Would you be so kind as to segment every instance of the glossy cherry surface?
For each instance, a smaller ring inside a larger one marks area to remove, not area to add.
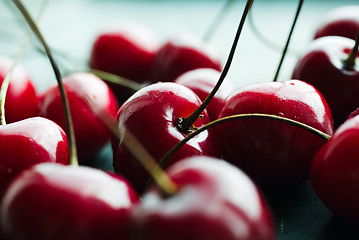
[[[86,73],[77,73],[67,76],[63,81],[67,94],[74,126],[76,141],[80,164],[85,164],[99,152],[110,140],[111,133],[98,116],[98,111],[105,111],[111,116],[115,117],[118,109],[116,98],[110,89],[103,81],[92,74]],[[58,87],[54,86],[42,94],[40,102],[40,115],[50,119],[58,123],[61,127],[66,128],[65,118],[62,101]]]
[[[314,39],[325,36],[340,36],[349,38],[355,40],[357,34],[359,30],[359,6],[354,5],[352,6],[343,6],[335,9],[329,12],[325,15],[317,28]]]
[[[23,67],[21,65],[17,65],[12,75],[6,96],[5,103],[5,116],[7,123],[11,123],[28,118],[37,116],[37,112],[38,100],[36,91],[35,86]],[[0,86],[1,86],[5,77],[12,66],[13,62],[11,59],[0,57]]]
[[[138,198],[130,185],[122,178],[116,177],[99,170],[87,167],[81,167],[65,166],[47,163],[37,165],[26,171],[13,182],[6,193],[1,209],[1,218],[3,230],[7,235],[16,239],[60,239],[126,239],[130,230],[130,214],[133,204],[137,202]]]
[[[314,40],[298,61],[293,72],[292,77],[309,83],[319,90],[327,101],[332,112],[335,126],[338,126],[345,121],[349,114],[359,106],[359,98],[357,97],[359,94],[359,66],[357,62],[352,70],[344,69],[344,65],[343,61],[347,59],[349,53],[354,46],[355,42],[352,40],[347,38],[335,36],[330,36]]]
[[[262,187],[267,190],[292,188],[306,181],[309,177],[309,171],[312,159],[316,153],[325,141],[317,136],[305,130],[289,124],[267,119],[240,119],[218,125],[216,131],[220,136],[220,140],[223,145],[223,158],[242,169]],[[227,98],[225,105],[220,117],[230,116],[235,114],[258,113],[272,114],[295,120],[315,128],[331,136],[333,129],[333,123],[329,108],[321,94],[312,86],[304,82],[295,80],[281,82],[259,83],[240,88]]]
[[[209,68],[201,68],[189,71],[179,76],[175,81],[177,83],[185,86],[189,88],[197,94],[202,101],[206,99],[212,90],[215,86],[220,77],[220,72],[216,70]],[[221,86],[207,107],[208,114],[211,120],[216,120],[218,117],[224,105],[225,100],[235,89],[234,85],[230,81],[229,79],[225,79]]]
[[[0,150],[1,154],[0,161],[0,198],[1,200],[6,189],[10,183],[19,173],[35,164],[46,162],[58,163],[65,164],[69,164],[69,149],[67,137],[62,129],[52,121],[39,117],[35,117],[12,123],[0,127]]]
[[[216,52],[212,46],[200,39],[186,32],[179,32],[166,41],[159,49],[155,57],[151,74],[151,78],[153,82],[164,81],[173,81],[180,75],[188,71],[200,68],[210,68],[221,71],[221,62]]]
[[[343,123],[336,131],[326,144],[322,147],[313,160],[311,171],[311,181],[313,188],[320,199],[334,214],[347,221],[355,225],[359,224],[359,208],[358,204],[359,200],[359,164],[357,156],[358,156],[359,136],[359,116],[356,116]]]
[[[139,23],[127,21],[123,21],[109,27],[99,34],[93,44],[89,64],[91,68],[96,69],[115,74],[122,77],[141,83],[148,79],[154,58],[159,46],[159,44],[153,33],[147,28]],[[129,89],[116,84],[109,84],[118,98],[122,100],[127,98],[134,92]]]
[[[117,117],[119,130],[125,134],[125,128],[132,133],[157,161],[158,161],[176,144],[184,138],[187,134],[180,131],[177,126],[180,118],[184,118],[190,115],[201,103],[197,95],[189,89],[179,84],[166,82],[168,83],[156,83],[143,88],[137,92],[120,107]],[[139,191],[141,191],[149,177],[149,175],[133,156],[129,152],[127,148],[116,139],[113,140],[114,167],[115,171],[125,176],[135,187]],[[191,155],[200,155],[219,156],[219,148],[212,128],[198,135],[188,142],[178,151],[174,154],[166,166],[168,166],[177,161]],[[194,123],[194,127],[200,127],[209,122],[207,111],[204,111],[201,117]]]
[[[165,239],[180,240],[184,239],[193,240],[197,239],[216,240],[220,239],[233,240],[269,240],[276,239],[271,213],[265,201],[253,182],[239,169],[221,160],[202,156],[203,157],[192,157],[181,161],[171,166],[167,171],[171,179],[178,185],[179,189],[174,195],[166,197],[162,196],[158,189],[152,189],[143,196],[143,201],[135,210],[134,218],[136,239],[160,240]]]

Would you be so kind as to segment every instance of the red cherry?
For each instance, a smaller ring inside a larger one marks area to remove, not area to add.
[[[90,67],[94,69],[100,70],[124,77],[137,82],[142,83],[146,80],[148,80],[154,57],[158,49],[159,44],[151,31],[141,24],[133,22],[122,22],[108,28],[98,35],[93,45],[90,60]],[[133,92],[130,89],[114,84],[109,84],[118,98],[125,101]]]
[[[359,200],[359,164],[357,156],[358,156],[359,136],[359,117],[357,116],[342,124],[336,131],[332,137],[318,152],[313,160],[311,171],[311,182],[314,190],[323,203],[337,216],[356,225],[359,223],[359,208],[358,204]]]
[[[125,134],[125,129],[129,130],[149,152],[153,156],[155,160],[159,161],[173,146],[185,137],[187,133],[181,132],[177,126],[180,119],[188,117],[201,103],[197,95],[189,89],[179,84],[166,82],[168,83],[158,83],[150,85],[138,91],[122,105],[118,112],[117,116],[119,129]],[[116,172],[121,174],[127,178],[135,187],[138,191],[142,191],[143,187],[150,176],[130,153],[124,145],[119,144],[119,140],[113,139],[114,168]],[[180,150],[175,153],[166,165],[167,166],[185,157],[195,155],[200,155],[219,156],[219,148],[216,144],[213,128],[200,134],[184,145]],[[194,127],[200,127],[209,122],[207,111],[204,111],[201,118],[194,123]]]
[[[55,123],[47,119],[39,117],[31,118],[8,124],[4,126],[0,126],[0,150],[1,154],[0,161],[0,201],[4,193],[10,182],[24,170],[35,164],[46,162],[69,164],[69,149],[67,137],[62,129]]]
[[[343,61],[347,59],[348,55],[355,43],[353,40],[347,38],[335,36],[330,36],[328,37],[324,37],[314,40],[298,61],[293,72],[292,78],[299,79],[309,83],[319,90],[327,101],[333,115],[335,126],[338,126],[345,121],[349,114],[359,106],[359,67],[357,63],[352,70],[345,70]]]
[[[107,85],[103,81],[92,74],[86,73],[78,73],[70,75],[64,79],[63,83],[66,90],[73,120],[77,147],[80,164],[87,164],[90,159],[94,158],[105,145],[109,142],[111,133],[106,126],[97,115],[97,111],[99,109],[106,112],[111,116],[115,117],[118,107],[116,99],[114,95]],[[63,110],[63,105],[58,87],[54,86],[41,95],[40,114],[41,115],[54,121],[66,130],[65,116]],[[94,105],[97,109],[89,105],[89,102]]]
[[[201,68],[199,69],[191,70],[179,76],[174,82],[185,86],[189,88],[197,94],[202,101],[206,99],[212,90],[215,86],[219,78],[221,73],[219,71],[209,68]],[[208,112],[210,119],[213,120],[217,119],[223,107],[225,100],[235,89],[233,85],[226,79],[222,84],[216,94],[212,99],[210,103],[206,108]]]
[[[210,68],[221,71],[221,63],[212,46],[200,39],[195,37],[187,32],[180,32],[173,36],[159,48],[154,60],[151,77],[154,82],[161,81],[173,81],[180,75],[188,71],[200,68]]]
[[[182,239],[203,239],[210,240],[215,239],[238,240],[268,240],[275,239],[272,216],[264,199],[252,181],[239,169],[221,160],[207,157],[192,157],[181,161],[171,166],[168,171],[169,177],[178,185],[179,189],[174,195],[165,197],[156,189],[152,189],[144,195],[142,203],[135,209],[134,218],[136,239],[160,240],[165,239],[177,240]]]
[[[359,6],[342,6],[331,11],[326,14],[321,22],[317,28],[314,38],[318,38],[326,36],[340,36],[350,38],[355,40],[357,34],[359,30]]]
[[[309,178],[309,170],[312,159],[324,142],[324,140],[303,129],[288,124],[267,119],[243,119],[221,124],[216,130],[220,135],[220,140],[223,145],[223,158],[244,170],[252,178],[265,190],[274,189],[286,189],[300,185]],[[285,117],[311,126],[331,136],[333,129],[333,123],[329,108],[321,94],[312,86],[304,82],[296,80],[254,84],[240,88],[228,97],[220,117],[224,117],[237,114],[256,113],[272,114],[278,116]]]
[[[65,166],[54,164],[39,164],[21,174],[10,186],[1,205],[1,217],[4,233],[15,239],[62,239],[87,239],[126,239],[130,229],[130,215],[133,204],[138,201],[138,197],[128,183],[122,178],[112,176],[102,171],[93,168]]]
[[[38,101],[34,84],[25,71],[23,67],[18,65],[15,69],[10,80],[10,83],[7,91],[5,103],[5,115],[7,123],[10,123],[22,120],[28,118],[37,116],[37,111]],[[13,64],[13,61],[7,58],[0,57],[0,86],[1,86],[6,75],[10,69]]]

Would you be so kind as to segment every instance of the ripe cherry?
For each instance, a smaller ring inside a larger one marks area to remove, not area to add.
[[[355,116],[344,123],[336,130],[331,139],[329,139],[316,155],[313,161],[311,169],[311,182],[314,190],[323,203],[337,216],[355,225],[359,224],[359,209],[358,204],[359,198],[359,194],[358,190],[359,186],[359,163],[357,158],[359,141],[359,117]]]
[[[4,233],[9,237],[15,239],[37,239],[41,240],[50,239],[77,239],[127,239],[131,226],[130,215],[132,207],[139,200],[131,186],[122,178],[108,174],[100,170],[86,167],[60,166],[62,165],[48,164],[39,164],[22,173],[10,186],[1,205],[1,222]]]
[[[212,46],[187,32],[179,32],[171,37],[170,39],[161,46],[156,54],[151,72],[151,78],[153,82],[164,81],[173,81],[180,75],[188,71],[200,68],[210,68],[221,71],[221,62]]]
[[[202,103],[195,93],[186,87],[179,84],[166,82],[168,83],[158,83],[147,86],[138,91],[122,105],[117,114],[118,126],[119,130],[126,135],[126,130],[130,131],[158,162],[176,143],[177,143],[185,137],[188,133],[209,122],[207,111],[203,112],[201,117],[193,124],[192,128],[185,132],[181,131],[178,127],[179,122],[190,114]],[[126,177],[135,187],[138,191],[142,191],[146,182],[150,176],[143,168],[127,149],[118,139],[113,139],[112,143],[113,149],[113,159],[115,172],[119,173]],[[212,129],[201,134],[196,137],[189,142],[171,158],[166,167],[185,157],[195,155],[200,155],[219,156],[219,148]]]
[[[142,203],[138,205],[134,211],[134,239],[160,240],[165,239],[177,240],[182,239],[201,239],[212,240],[216,239],[237,240],[261,239],[271,240],[276,238],[271,213],[263,197],[253,182],[240,170],[232,165],[218,159],[200,156],[184,159],[171,166],[168,170],[169,177],[178,185],[178,191],[170,196],[164,196],[157,188],[153,188],[143,196]]]
[[[220,141],[223,146],[223,158],[244,170],[250,176],[265,190],[275,190],[291,188],[300,185],[309,178],[309,169],[313,157],[325,141],[305,130],[284,123],[266,119],[244,119],[221,124],[215,130],[220,136]],[[295,120],[315,128],[331,136],[333,129],[333,123],[328,105],[320,93],[312,86],[304,82],[296,80],[289,81],[252,84],[238,89],[227,98],[220,118],[237,114],[256,113],[272,114]]]
[[[99,152],[110,140],[110,131],[97,115],[96,110],[94,110],[94,105],[97,109],[101,109],[115,118],[118,107],[116,99],[114,95],[107,85],[103,81],[92,74],[86,73],[77,73],[67,76],[64,80],[64,84],[67,94],[74,126],[76,141],[80,164],[87,164],[89,160],[95,157]],[[61,96],[58,88],[55,86],[43,93],[41,97],[39,114],[56,122],[66,130],[65,118]]]
[[[343,6],[335,9],[327,13],[323,18],[318,26],[314,36],[315,39],[326,36],[340,36],[350,38],[355,40],[357,34],[359,30],[359,6],[352,5],[354,6]]]
[[[19,121],[24,119],[37,116],[37,112],[38,100],[36,91],[35,86],[33,82],[28,75],[25,70],[22,66],[18,65],[14,70],[11,77],[9,86],[6,95],[6,107],[5,116],[8,123]],[[5,77],[12,66],[13,62],[11,59],[0,57],[0,86],[1,86]]]

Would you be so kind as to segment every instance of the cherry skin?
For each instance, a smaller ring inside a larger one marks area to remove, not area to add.
[[[267,240],[276,239],[271,213],[265,201],[255,185],[242,171],[232,165],[218,159],[200,156],[185,159],[171,166],[167,171],[170,177],[178,186],[179,190],[172,196],[163,196],[158,189],[154,188],[144,194],[142,202],[134,211],[134,218],[136,239],[160,240],[165,239],[170,239],[174,240],[185,239],[191,240],[198,239],[215,240],[219,239],[234,240]]]
[[[170,149],[188,134],[179,130],[178,123],[180,119],[188,117],[201,103],[197,95],[189,89],[179,84],[167,82],[165,83],[158,83],[147,86],[138,91],[122,105],[118,112],[117,118],[119,130],[125,134],[125,129],[131,132],[149,152],[153,157],[158,162]],[[140,193],[143,189],[145,184],[150,176],[138,162],[124,145],[119,143],[118,139],[114,138],[112,142],[113,150],[113,161],[115,172],[125,176],[134,186]],[[199,155],[220,156],[219,147],[212,128],[198,135],[188,142],[170,158],[169,162],[165,165],[166,167],[185,157],[195,155]],[[194,127],[198,128],[209,122],[207,111],[204,111],[201,118],[194,123]]]
[[[149,79],[150,72],[154,58],[159,46],[159,44],[153,33],[147,27],[135,22],[124,21],[110,27],[99,34],[93,44],[89,64],[91,68],[111,73],[137,82],[142,83]],[[109,84],[119,100],[125,100],[134,93],[129,89],[116,84],[109,83]]]
[[[35,117],[8,124],[4,126],[0,126],[0,150],[1,154],[0,161],[0,202],[9,184],[24,170],[36,164],[46,162],[66,164],[69,164],[69,149],[67,137],[63,129],[53,122],[47,119],[39,117]]]
[[[74,126],[78,155],[80,164],[87,164],[110,140],[111,134],[109,130],[97,115],[97,111],[105,111],[111,116],[115,117],[118,109],[116,98],[110,89],[103,81],[92,74],[86,73],[78,73],[67,76],[64,80],[63,83],[66,90]],[[41,95],[39,111],[40,115],[50,119],[59,124],[62,128],[66,129],[65,118],[62,101],[58,87],[54,86]]]
[[[299,79],[309,83],[319,90],[327,101],[333,115],[334,123],[336,127],[345,121],[349,114],[359,106],[359,100],[357,96],[359,95],[359,67],[357,63],[352,70],[345,69],[343,61],[347,58],[349,53],[353,47],[355,43],[353,40],[347,38],[335,36],[329,36],[314,40],[298,61],[293,71],[292,78]]]
[[[209,68],[200,68],[193,70],[189,71],[179,76],[174,82],[185,86],[189,88],[197,94],[202,101],[206,99],[212,90],[215,86],[219,78],[221,73],[219,71]],[[225,100],[235,89],[234,85],[226,79],[222,84],[218,91],[209,104],[206,109],[207,109],[210,119],[215,121],[218,117],[223,107]]]
[[[331,139],[329,139],[316,155],[313,161],[311,169],[311,182],[315,192],[323,203],[336,215],[344,220],[356,225],[359,223],[359,208],[358,204],[359,200],[359,194],[358,190],[359,186],[359,164],[357,156],[358,156],[359,134],[359,116],[356,116],[347,121],[340,126],[333,135]]]
[[[100,170],[87,167],[80,167],[66,166],[46,163],[48,164],[39,164],[24,172],[12,183],[7,192],[1,207],[1,216],[2,226],[5,234],[16,239],[36,239],[40,240],[51,239],[77,239],[127,239],[131,226],[130,217],[131,209],[138,198],[131,186],[123,178],[115,177]]]
[[[173,81],[180,75],[188,71],[200,68],[210,68],[221,71],[221,63],[212,46],[200,39],[195,37],[187,32],[181,32],[174,35],[160,47],[155,57],[151,73],[151,78],[153,82],[164,81]]]
[[[33,82],[28,75],[25,70],[22,66],[18,65],[13,72],[7,92],[5,102],[5,116],[7,123],[10,123],[22,120],[28,118],[37,116],[37,112],[38,100],[36,91],[35,86]],[[0,57],[0,86],[1,86],[6,75],[10,69],[13,63],[11,59]]]
[[[265,190],[281,190],[296,187],[308,180],[311,161],[315,154],[325,141],[317,136],[305,130],[289,124],[268,119],[240,119],[218,125],[216,130],[223,145],[223,158],[244,170],[252,178]],[[272,114],[278,116],[285,117],[306,124],[327,134],[331,135],[333,130],[333,122],[329,108],[325,100],[315,88],[304,82],[295,80],[281,82],[259,83],[240,88],[228,97],[220,117],[224,117],[237,114],[256,113]]]
[[[359,30],[359,6],[342,6],[331,11],[326,14],[323,19],[318,26],[314,37],[315,39],[320,37],[329,36],[340,36],[350,38],[355,40],[357,34]]]

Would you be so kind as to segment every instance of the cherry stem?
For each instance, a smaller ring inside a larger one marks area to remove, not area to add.
[[[354,70],[354,68],[357,56],[358,56],[359,38],[359,30],[356,36],[355,44],[353,48],[349,54],[348,58],[344,61],[344,69],[349,70],[349,71]]]
[[[226,0],[225,4],[223,5],[221,9],[213,20],[209,27],[205,33],[203,37],[204,41],[209,41],[212,37],[219,27],[221,22],[223,21],[224,17],[228,12],[233,4],[234,4],[235,0]]]
[[[172,180],[161,167],[159,167],[157,162],[146,149],[135,137],[131,132],[126,129],[119,129],[117,123],[113,117],[109,113],[105,111],[100,109],[97,105],[93,103],[91,99],[87,99],[87,104],[94,110],[96,114],[101,120],[110,130],[114,135],[120,142],[120,144],[124,144],[127,149],[131,152],[146,170],[152,177],[163,194],[165,196],[171,196],[177,192],[178,188],[176,184]]]
[[[256,118],[263,119],[267,119],[284,122],[303,129],[323,139],[323,140],[327,140],[331,138],[331,136],[317,129],[303,123],[287,118],[274,115],[266,114],[252,113],[254,114],[239,114],[226,117],[213,121],[207,124],[195,131],[187,135],[183,140],[178,143],[163,157],[159,163],[160,167],[165,165],[172,155],[182,146],[191,139],[200,133],[219,124],[230,121],[241,119],[252,119]]]
[[[5,110],[5,101],[8,88],[10,83],[11,77],[15,69],[17,64],[20,62],[26,51],[30,43],[32,37],[32,33],[30,30],[29,32],[26,39],[21,48],[19,53],[14,61],[12,65],[6,74],[6,75],[0,88],[0,125],[6,125]],[[41,17],[49,1],[47,0],[45,1],[44,1],[42,5],[39,13],[37,19],[39,20]]]
[[[136,91],[144,87],[145,85],[136,82],[119,76],[111,73],[98,70],[94,69],[90,69],[90,71],[98,77],[104,80],[105,81],[117,84],[131,89]]]
[[[285,46],[283,49],[280,61],[278,66],[274,77],[273,82],[276,82],[278,79],[279,74],[285,58],[292,36],[293,32],[297,22],[304,0],[299,0],[299,2],[295,16],[289,33]]]
[[[31,29],[35,35],[42,44],[45,50],[54,72],[59,88],[63,104],[65,114],[66,122],[67,133],[70,149],[70,161],[71,165],[77,166],[78,164],[77,152],[74,131],[73,124],[71,115],[68,101],[66,92],[64,86],[62,82],[62,77],[59,69],[56,63],[53,58],[50,50],[45,40],[36,24],[30,14],[20,0],[13,0],[13,2],[22,14]]]
[[[254,1],[255,0],[247,0],[247,2],[240,21],[229,55],[223,71],[222,71],[218,81],[208,96],[198,108],[189,116],[178,123],[178,127],[182,132],[187,133],[188,133],[194,123],[202,113],[208,105],[218,90],[225,78],[228,72],[233,59],[237,44],[245,22],[245,20],[252,5]]]

